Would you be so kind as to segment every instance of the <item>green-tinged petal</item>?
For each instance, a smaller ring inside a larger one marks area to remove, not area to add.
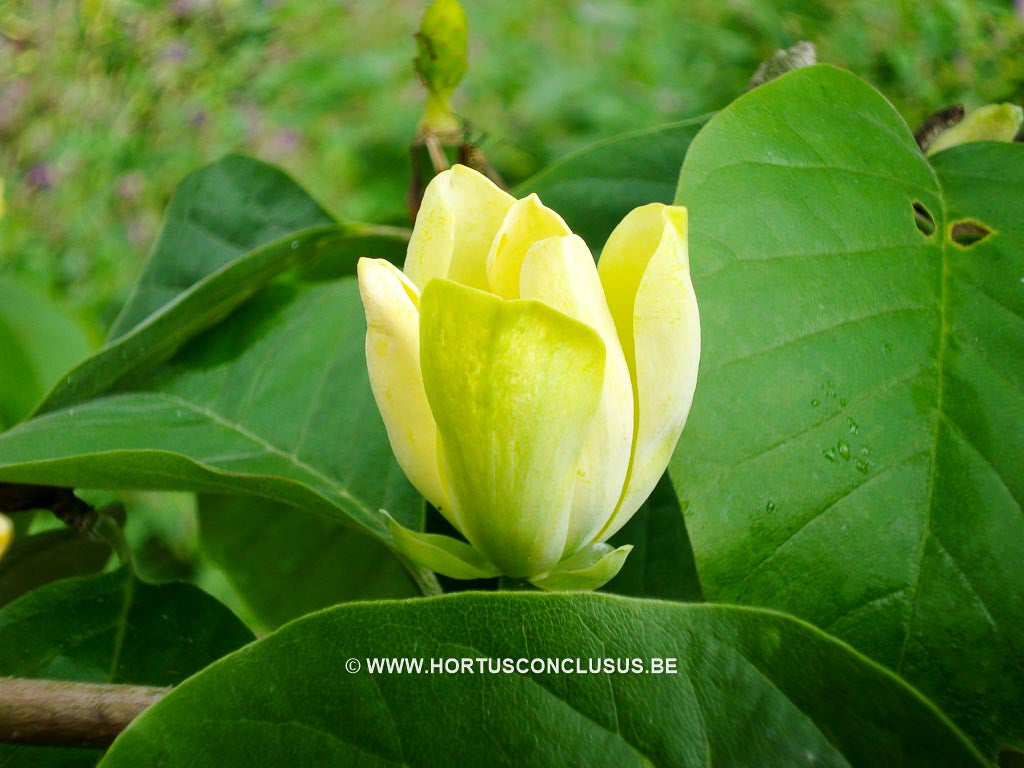
[[[439,429],[439,441],[456,525],[477,550],[509,577],[531,577],[549,570],[560,560],[567,533],[578,460],[599,402],[604,366],[604,345],[596,331],[537,301],[504,301],[491,294],[442,279],[428,283],[421,300],[421,361],[426,392]]]
[[[545,238],[570,235],[571,231],[562,218],[556,213],[542,204],[535,193],[526,198],[516,201],[508,211],[490,247],[486,262],[486,268],[489,290],[506,299],[520,298],[520,277],[523,260],[530,247],[535,243]]]
[[[686,208],[654,204],[635,209],[612,231],[597,268],[633,379],[635,414],[635,433],[633,455],[625,490],[615,515],[599,536],[603,541],[623,526],[652,491],[668,463],[689,412],[695,388],[700,352],[699,314],[689,272]]]
[[[401,272],[386,260],[361,258],[358,263],[358,282],[367,320],[366,355],[370,384],[396,459],[410,481],[435,507],[445,510],[450,506],[440,480],[437,452],[437,428],[426,397],[420,368],[418,290]]]
[[[606,350],[604,379],[600,403],[579,460],[568,536],[564,553],[571,553],[592,540],[605,525],[615,509],[623,489],[632,449],[634,408],[631,378],[593,259],[588,247],[577,235],[544,239],[530,247],[523,261],[520,282],[521,298],[538,300],[595,329],[604,341]]]
[[[9,545],[13,537],[13,525],[10,519],[0,513],[0,556],[1,558]]]
[[[496,234],[515,199],[481,174],[465,166],[456,165],[439,174],[428,184],[413,230],[404,267],[405,273],[421,291],[432,278],[445,277],[463,284],[483,289],[488,287],[486,268],[488,254]]]
[[[491,578],[500,575],[498,569],[482,557],[479,553],[466,543],[444,535],[421,533],[404,527],[385,512],[387,517],[388,525],[396,546],[404,554],[417,563],[433,571],[452,578],[463,579]]]
[[[621,569],[632,548],[632,544],[613,549],[605,544],[595,544],[586,548],[576,555],[558,564],[553,571],[539,578],[531,579],[531,583],[538,588],[549,591],[589,591],[599,588],[616,576]]]
[[[976,141],[991,141],[1012,142],[1019,132],[1024,121],[1024,111],[1020,106],[1008,103],[986,105],[974,110],[965,116],[963,120],[942,132],[928,148],[927,154],[931,155],[956,145]]]

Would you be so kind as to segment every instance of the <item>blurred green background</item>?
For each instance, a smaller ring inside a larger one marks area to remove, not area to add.
[[[0,221],[0,272],[30,277],[100,334],[118,310],[157,230],[172,188],[189,171],[230,151],[241,151],[281,164],[341,218],[404,223],[409,141],[415,131],[423,96],[410,65],[424,0],[360,1],[254,0],[0,0],[0,175],[5,181],[6,214]],[[1013,16],[1012,2],[872,0],[797,2],[776,6],[764,0],[489,2],[463,0],[470,20],[470,69],[454,105],[471,122],[492,163],[512,182],[527,177],[563,153],[606,136],[719,109],[740,93],[759,62],[775,50],[805,38],[818,44],[820,60],[848,68],[880,87],[914,126],[932,110],[956,102],[1024,101],[1024,23]]]

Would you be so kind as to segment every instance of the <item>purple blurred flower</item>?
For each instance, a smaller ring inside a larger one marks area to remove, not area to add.
[[[25,179],[28,186],[37,190],[45,190],[49,189],[53,186],[54,182],[53,174],[49,165],[45,163],[39,163],[31,168],[27,173]]]
[[[190,48],[187,42],[179,40],[166,46],[163,52],[164,57],[170,61],[181,62],[187,58],[190,52]]]

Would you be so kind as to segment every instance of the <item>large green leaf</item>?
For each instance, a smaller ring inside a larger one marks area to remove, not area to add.
[[[161,368],[114,392],[45,413],[0,435],[0,480],[87,488],[186,490],[246,494],[280,502],[346,521],[379,536],[387,535],[378,510],[385,507],[406,524],[421,527],[422,503],[393,460],[382,422],[374,406],[365,369],[363,312],[354,279],[312,284],[280,283],[269,287],[211,330],[197,337]]]
[[[358,225],[335,226],[317,204],[280,171],[248,158],[230,157],[189,176],[174,195],[164,227],[137,288],[114,330],[112,343],[64,377],[30,421],[0,437],[0,478],[14,481],[31,476],[38,483],[89,488],[151,488],[243,493],[298,506],[386,537],[377,509],[384,506],[405,523],[419,528],[422,504],[395,464],[368,388],[362,349],[364,325],[352,274],[359,254],[395,256],[405,242],[402,231]],[[303,268],[284,280],[282,273],[299,264]],[[391,568],[389,554],[379,567]],[[277,277],[278,284],[260,294]]]
[[[739,608],[684,605],[606,596],[464,593],[434,599],[347,605],[302,619],[201,672],[141,716],[119,737],[102,764],[108,768],[153,764],[168,766],[388,765],[443,766],[729,766],[979,766],[985,763],[934,707],[894,676],[808,625],[779,614]],[[606,673],[367,673],[369,663],[381,658],[421,660],[428,671],[431,659],[486,660],[550,659],[586,669],[590,661],[649,665],[654,658],[676,660],[677,674]]]
[[[253,639],[251,632],[221,604],[191,585],[176,583],[153,585],[140,582],[127,568],[109,573],[54,582],[17,599],[0,609],[0,674],[21,677],[155,685],[172,685]]]
[[[195,284],[172,301],[67,373],[36,408],[36,413],[43,413],[97,396],[157,368],[192,338],[220,321],[287,269],[340,247],[348,237],[348,231],[333,225],[305,229],[252,251]]]
[[[1024,744],[1024,405],[1024,195],[1024,145],[968,145],[936,157],[937,176],[896,111],[865,82],[831,67],[815,67],[791,73],[744,96],[712,120],[692,145],[682,171],[678,200],[690,207],[692,270],[701,309],[704,353],[695,404],[672,466],[707,599],[775,607],[799,615],[854,644],[931,695],[990,755],[1002,744]],[[968,249],[950,242],[950,227],[969,215],[995,232]],[[935,221],[935,232],[914,223],[927,215]]]
[[[595,253],[600,251],[612,230],[629,211],[638,206],[653,202],[672,203],[679,169],[690,143],[709,118],[705,116],[614,137],[585,148],[567,156],[525,182],[513,192],[518,196],[536,192],[545,204],[561,214],[574,232],[584,238]]]
[[[79,326],[56,306],[42,291],[27,283],[8,277],[0,277],[0,384],[0,429],[15,423],[27,414],[54,382],[72,365],[89,354],[90,344]]]
[[[155,685],[175,684],[253,639],[250,631],[223,606],[193,586],[182,584],[151,585],[140,582],[125,568],[112,573],[51,583],[10,603],[0,611],[0,676]],[[51,766],[94,765],[100,754],[96,751],[0,745],[0,766]]]
[[[339,522],[264,500],[236,496],[202,495],[198,503],[201,543],[204,552],[226,575],[234,588],[266,627],[273,628],[312,611],[340,603],[356,600],[408,597],[418,593],[409,575],[396,558],[381,544]]]
[[[131,296],[109,332],[112,339],[122,336],[151,314],[174,300],[204,278],[248,252],[307,228],[334,225],[334,220],[309,195],[281,170],[246,156],[230,155],[221,160],[192,173],[178,186],[167,209],[161,231]]]
[[[20,596],[54,580],[80,575],[96,573],[102,569],[109,559],[111,552],[110,546],[99,537],[68,528],[24,536],[16,536],[8,551],[0,559],[0,607]]]

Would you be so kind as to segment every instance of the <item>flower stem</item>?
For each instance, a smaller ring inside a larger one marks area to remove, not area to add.
[[[422,594],[427,597],[440,595],[444,594],[444,590],[441,586],[434,572],[422,566],[416,564],[412,562],[399,552],[392,550],[406,569]]]

